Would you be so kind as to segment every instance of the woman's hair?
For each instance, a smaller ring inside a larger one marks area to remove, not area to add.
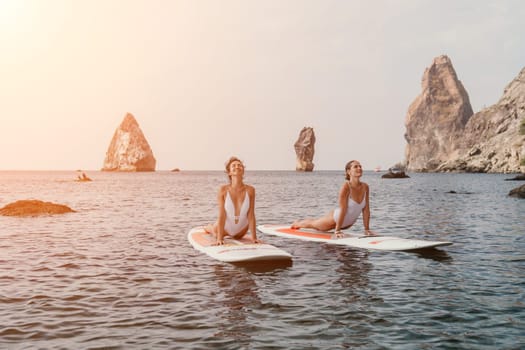
[[[352,160],[348,162],[345,167],[345,178],[346,180],[350,180],[350,178],[347,172],[347,170],[351,169],[352,163],[356,161],[357,160]]]
[[[240,162],[243,166],[244,168],[244,163],[238,158],[234,156],[233,156],[229,158],[229,159],[225,164],[225,171],[228,176],[228,177],[231,183],[231,176],[229,175],[230,169],[230,165],[235,161],[236,161]]]

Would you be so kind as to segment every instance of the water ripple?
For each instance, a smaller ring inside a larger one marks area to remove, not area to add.
[[[70,215],[36,218],[0,217],[0,308],[0,345],[15,349],[156,349],[177,348],[200,349],[443,349],[516,349],[524,346],[523,328],[525,323],[524,226],[525,202],[506,197],[511,185],[500,175],[466,174],[414,174],[410,179],[385,181],[372,172],[364,175],[371,188],[372,227],[381,232],[404,237],[452,240],[455,244],[444,249],[404,253],[373,252],[260,235],[265,240],[294,254],[294,262],[283,264],[221,264],[192,249],[185,236],[192,226],[212,222],[217,214],[214,200],[218,186],[226,180],[223,172],[199,172],[136,174],[93,173],[94,181],[87,186],[67,180],[73,175],[66,172],[0,172],[0,193],[5,204],[25,197],[63,203],[79,211]],[[257,218],[259,223],[290,222],[299,217],[322,215],[333,207],[342,177],[339,172],[296,173],[292,172],[248,172],[246,181],[257,187]],[[362,222],[357,222],[354,230],[362,230]]]

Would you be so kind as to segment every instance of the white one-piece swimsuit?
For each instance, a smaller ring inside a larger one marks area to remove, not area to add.
[[[235,216],[235,207],[230,195],[229,191],[227,191],[224,205],[226,214],[226,219],[224,229],[229,236],[234,236],[240,232],[248,226],[248,212],[250,208],[250,200],[247,190],[242,205],[240,209],[239,216]]]
[[[346,228],[354,224],[362,211],[366,205],[366,191],[365,191],[363,199],[360,203],[355,202],[351,196],[351,192],[349,193],[347,209],[341,227]],[[333,216],[334,221],[337,223],[340,215],[341,209],[337,207],[334,211]]]

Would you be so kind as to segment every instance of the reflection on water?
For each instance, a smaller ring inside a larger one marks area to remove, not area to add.
[[[359,297],[359,291],[367,288],[369,282],[368,275],[372,269],[372,266],[368,260],[370,252],[365,250],[350,249],[341,247],[325,245],[323,248],[330,252],[340,264],[336,270],[339,275],[338,282],[345,291],[350,301],[357,300]]]
[[[289,268],[293,266],[293,260],[277,260],[275,261],[252,262],[244,263],[234,263],[232,264],[247,271],[255,274],[260,273],[264,273],[281,270]]]
[[[445,250],[442,250],[445,248],[426,248],[424,249],[414,250],[410,252],[416,254],[421,258],[428,259],[429,259],[440,262],[451,262],[452,258]]]
[[[234,348],[244,347],[249,348],[251,343],[251,334],[257,331],[257,327],[247,320],[251,310],[262,308],[262,302],[258,294],[258,287],[254,280],[256,274],[262,274],[269,273],[275,275],[292,266],[292,261],[288,260],[283,261],[265,262],[239,263],[228,265],[219,264],[214,266],[215,278],[217,283],[217,287],[213,294],[216,305],[220,305],[216,312],[219,319],[217,326],[218,330],[214,335],[215,338],[224,340],[215,340],[216,345],[220,343],[222,347],[230,346]]]
[[[220,265],[216,265],[214,269],[216,277],[217,286],[216,295],[217,301],[227,308],[220,311],[218,315],[220,320],[218,325],[218,332],[214,335],[219,338],[231,339],[232,342],[241,346],[249,346],[251,337],[250,335],[254,330],[247,322],[247,311],[261,304],[257,291],[257,286],[250,274],[227,266]]]
[[[344,297],[341,301],[344,307],[339,310],[333,310],[339,314],[340,320],[337,321],[338,326],[344,329],[345,335],[341,340],[340,344],[342,348],[351,348],[366,347],[370,333],[370,329],[367,319],[362,316],[367,314],[367,318],[373,313],[371,309],[370,298],[376,301],[380,300],[379,294],[374,294],[373,286],[370,286],[369,274],[372,273],[373,267],[368,259],[370,252],[362,250],[349,249],[345,247],[331,246],[326,246],[325,249],[330,251],[339,264],[335,271],[337,272],[336,281],[344,292]],[[346,324],[356,322],[351,328],[346,327]]]
[[[525,277],[523,266],[525,247],[525,201],[507,197],[514,184],[504,181],[505,175],[463,174],[412,174],[410,179],[383,181],[377,173],[365,173],[363,180],[370,184],[371,227],[383,234],[411,238],[454,241],[454,245],[416,253],[368,251],[264,235],[260,238],[293,254],[293,262],[274,265],[236,265],[220,263],[192,249],[185,236],[192,227],[212,222],[216,216],[215,190],[226,180],[222,171],[212,172],[165,172],[130,174],[90,172],[91,183],[74,182],[72,172],[0,172],[0,207],[19,199],[34,198],[68,205],[78,213],[57,216],[21,219],[0,216],[0,348],[85,349],[104,348],[127,349],[210,349],[422,349],[510,349],[523,347]],[[291,222],[297,218],[322,215],[333,208],[342,178],[341,172],[247,172],[246,181],[257,187],[257,222],[263,224]],[[359,220],[353,230],[363,230]]]

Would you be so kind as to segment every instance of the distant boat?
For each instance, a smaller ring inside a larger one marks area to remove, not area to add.
[[[380,172],[381,171],[381,167],[379,166],[378,166],[374,168],[374,172]]]

